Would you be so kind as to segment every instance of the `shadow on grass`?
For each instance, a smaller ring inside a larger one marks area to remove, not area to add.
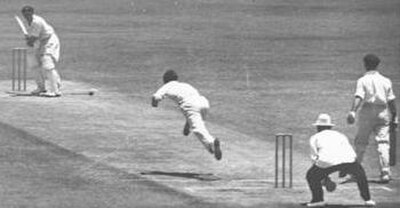
[[[323,207],[326,208],[361,208],[365,207],[376,208],[376,207],[383,208],[396,208],[400,207],[400,203],[392,202],[394,203],[388,202],[386,203],[377,203],[377,205],[375,206],[367,206],[363,204],[327,204]],[[305,204],[306,203],[302,203],[301,202],[300,207],[306,207]],[[290,207],[292,206],[287,206]]]
[[[194,179],[204,181],[214,181],[222,179],[212,174],[191,173],[189,172],[172,172],[154,171],[150,171],[148,172],[141,172],[141,175],[156,175],[167,176],[185,178]]]
[[[329,204],[324,207],[329,208],[356,208],[363,207],[367,207],[367,206],[360,204],[350,204],[346,205],[338,204]]]
[[[326,208],[353,208],[366,207],[368,207],[362,204],[345,204],[347,205],[341,204],[325,204],[327,205],[321,207]],[[306,203],[301,203],[300,206],[305,207],[306,207]]]
[[[383,181],[380,179],[368,179],[368,183],[377,184],[389,184],[389,181]],[[344,181],[339,183],[339,184],[343,184],[356,183],[356,181],[351,179],[350,180]]]

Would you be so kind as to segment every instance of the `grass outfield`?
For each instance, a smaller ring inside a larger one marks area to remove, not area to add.
[[[15,128],[4,123],[0,123],[1,157],[0,161],[1,197],[0,207],[72,207],[76,208],[101,207],[152,207],[223,207],[223,205],[210,204],[184,194],[164,187],[150,181],[144,180],[126,172],[101,164],[97,164],[86,157],[70,151],[34,136],[23,130]],[[164,202],[167,197],[170,201]]]
[[[186,181],[187,190],[178,188],[180,182],[165,185],[213,202],[218,201],[245,206],[274,203],[280,200],[263,199],[263,195],[273,194],[273,189],[251,189],[253,183],[243,184],[237,180],[257,180],[268,188],[273,175],[273,134],[280,132],[289,132],[295,135],[296,179],[297,188],[294,193],[276,192],[276,198],[292,197],[291,203],[308,200],[309,194],[305,185],[304,177],[308,162],[308,138],[314,131],[311,124],[320,112],[331,113],[338,129],[353,137],[356,128],[345,124],[345,117],[350,107],[355,81],[363,72],[361,60],[366,53],[377,53],[382,59],[381,71],[393,80],[396,95],[400,97],[399,43],[400,27],[399,11],[400,3],[395,0],[385,0],[377,2],[372,0],[303,0],[299,1],[203,0],[198,1],[168,0],[138,0],[134,1],[78,0],[60,1],[36,0],[32,5],[55,26],[62,43],[62,59],[59,72],[68,83],[80,82],[102,90],[98,99],[81,101],[82,97],[65,98],[67,101],[51,101],[32,99],[3,100],[0,105],[9,111],[3,112],[1,122],[24,129],[30,126],[29,132],[73,152],[77,152],[91,159],[109,154],[108,145],[117,149],[121,156],[115,155],[105,164],[136,173],[153,173],[147,177],[156,180],[174,177],[183,178],[191,173],[213,174],[221,178],[233,180],[214,184]],[[211,100],[210,130],[220,136],[226,147],[226,157],[221,163],[217,163],[204,153],[197,141],[189,140],[180,136],[183,120],[170,102],[163,102],[160,109],[149,109],[149,97],[161,84],[161,76],[166,69],[174,69],[180,74],[181,80],[191,83]],[[10,48],[24,45],[18,28],[12,17],[26,2],[15,0],[2,2],[0,23],[3,29],[0,41],[0,78],[8,82],[10,75]],[[400,203],[394,197],[399,189],[399,170],[396,166],[394,173],[396,183],[390,189],[395,193],[374,187],[374,196],[387,206]],[[367,154],[371,157],[364,164],[370,177],[377,177],[375,153],[372,146]],[[143,150],[134,149],[130,156],[120,143],[127,138],[143,138],[137,143]],[[53,118],[35,110],[42,104],[57,113],[59,122],[50,123]],[[73,125],[82,118],[89,131]],[[182,150],[187,144],[194,152]],[[63,122],[70,124],[65,132]],[[106,132],[110,125],[116,131]],[[7,85],[3,83],[1,89],[8,90]],[[79,112],[70,112],[71,107]],[[57,132],[63,132],[62,136],[57,136]],[[233,196],[243,197],[235,200]]]

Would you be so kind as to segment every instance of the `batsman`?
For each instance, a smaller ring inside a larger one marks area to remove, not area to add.
[[[56,64],[58,63],[60,54],[60,43],[59,39],[52,26],[47,23],[43,18],[39,16],[34,14],[34,8],[31,6],[24,6],[21,11],[23,16],[27,22],[27,28],[25,36],[26,42],[28,46],[34,48],[36,61],[39,65],[35,68],[37,73],[35,78],[37,86],[37,89],[32,92],[32,94],[39,95],[47,97],[57,97],[61,96],[61,80],[57,70],[56,69]],[[47,90],[46,88],[45,81],[46,77],[49,82],[49,86]]]
[[[381,182],[388,183],[391,179],[391,175],[390,166],[394,166],[395,148],[395,128],[398,122],[397,112],[395,99],[395,95],[393,91],[392,81],[378,72],[378,67],[380,63],[380,58],[373,54],[366,54],[363,59],[364,67],[366,71],[364,75],[356,81],[357,83],[352,106],[347,118],[347,122],[352,125],[355,121],[357,110],[358,112],[358,128],[355,140],[354,140],[358,161],[362,162],[369,140],[370,135],[372,134],[377,144],[377,150],[379,154],[380,174]]]

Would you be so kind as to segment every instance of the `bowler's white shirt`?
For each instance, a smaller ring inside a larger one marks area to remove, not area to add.
[[[373,70],[374,71],[369,71],[365,73],[362,77],[358,79],[357,84],[355,95],[363,99],[367,103],[379,105],[386,105],[390,100],[394,100],[395,96],[393,92],[392,85],[391,81],[387,78],[383,76],[377,71]]]
[[[326,168],[344,163],[351,163],[355,162],[356,158],[356,154],[353,149],[346,136],[338,131],[332,130],[324,130],[317,133],[310,138],[311,154],[311,158],[317,167]]]
[[[167,97],[174,101],[179,105],[183,105],[190,102],[195,99],[201,96],[198,91],[198,90],[189,84],[181,82],[175,81],[170,81],[162,86],[161,88],[157,90],[155,94],[152,94],[154,98],[159,101],[166,97]]]
[[[27,30],[29,34],[30,35],[38,38],[40,41],[48,39],[50,37],[55,34],[53,27],[46,22],[42,17],[35,15],[33,15],[33,17],[32,21],[30,25],[28,24]]]

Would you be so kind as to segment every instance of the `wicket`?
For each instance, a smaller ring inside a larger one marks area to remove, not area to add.
[[[13,48],[12,51],[12,90],[25,91],[26,91],[27,73],[27,49],[25,48]]]
[[[275,188],[279,188],[279,168],[281,167],[282,172],[281,187],[283,188],[287,188],[286,183],[286,177],[288,174],[289,178],[289,183],[288,188],[292,188],[293,184],[292,182],[293,178],[293,138],[292,134],[287,134],[280,133],[275,135]],[[281,166],[279,163],[279,152],[280,146],[279,148],[280,142],[282,146],[281,151],[282,160],[281,158]],[[288,169],[289,167],[289,171],[287,174],[286,171],[286,162],[289,162]],[[289,151],[289,156],[287,159],[286,156],[286,151]],[[289,143],[288,145],[286,144]]]

